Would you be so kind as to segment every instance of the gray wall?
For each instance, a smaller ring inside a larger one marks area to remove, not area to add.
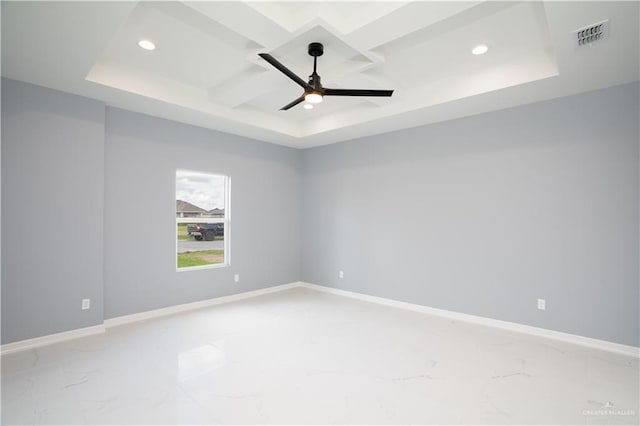
[[[2,79],[2,343],[98,324],[107,318],[300,280],[446,309],[548,328],[638,346],[638,240],[639,230],[638,85],[627,85],[582,95],[304,151],[300,151],[111,108],[99,102],[14,81]],[[232,260],[230,268],[175,272],[174,213],[174,176],[177,168],[229,174],[232,180]],[[547,298],[547,312],[536,311],[535,298]],[[92,298],[92,310],[80,311],[80,300]],[[241,275],[240,283],[232,283],[235,272]],[[345,270],[345,279],[338,279],[338,270]]]
[[[303,281],[444,309],[526,324],[625,344],[638,346],[638,254],[638,86],[631,84],[585,94],[304,151],[303,214]],[[536,310],[536,298],[546,298],[547,311]],[[338,279],[338,270],[344,270],[345,279]]]
[[[300,277],[301,253],[301,151],[173,122],[108,107],[106,125],[105,249],[105,319],[113,317],[183,303],[298,281]],[[231,266],[225,268],[175,272],[175,174],[177,168],[231,176]],[[240,274],[240,283],[233,283],[233,274]]]
[[[100,102],[24,83],[2,79],[2,344],[98,324],[107,318],[297,281],[300,277],[301,227],[301,151],[106,107]],[[232,184],[231,266],[226,268],[175,272],[175,173],[176,167],[230,175]],[[81,311],[82,298],[91,298],[91,310]],[[240,274],[240,283],[232,282],[235,273]]]
[[[104,117],[105,109],[103,103],[10,80],[2,80],[2,344],[15,341],[103,323],[103,283]],[[82,298],[91,298],[92,309],[81,311]]]

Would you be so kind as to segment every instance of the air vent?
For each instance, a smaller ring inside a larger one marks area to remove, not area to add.
[[[576,38],[577,46],[585,46],[590,45],[596,42],[604,39],[608,36],[609,30],[609,22],[610,21],[606,20],[599,23],[591,25],[587,27],[574,31]]]

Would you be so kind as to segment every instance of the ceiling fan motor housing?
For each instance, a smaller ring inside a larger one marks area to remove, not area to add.
[[[308,92],[312,91],[322,93],[324,92],[321,83],[321,78],[318,74],[314,72],[313,74],[309,76],[309,78],[308,89],[312,89],[310,90],[306,90],[306,92]]]

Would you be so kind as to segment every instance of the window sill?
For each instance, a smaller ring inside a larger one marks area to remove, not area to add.
[[[230,265],[227,263],[221,263],[217,264],[205,265],[198,266],[184,267],[180,268],[176,267],[176,271],[179,272],[192,271],[197,270],[216,269],[225,268],[223,267],[228,267]]]

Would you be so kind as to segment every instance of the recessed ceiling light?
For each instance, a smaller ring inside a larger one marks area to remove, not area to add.
[[[152,41],[144,39],[138,42],[139,47],[140,47],[146,50],[155,50],[156,46],[155,45]]]
[[[476,55],[480,55],[485,54],[488,50],[488,46],[484,45],[478,45],[472,49],[472,54]]]
[[[314,108],[314,106],[310,103],[305,103],[303,107],[308,110],[310,110]]]

